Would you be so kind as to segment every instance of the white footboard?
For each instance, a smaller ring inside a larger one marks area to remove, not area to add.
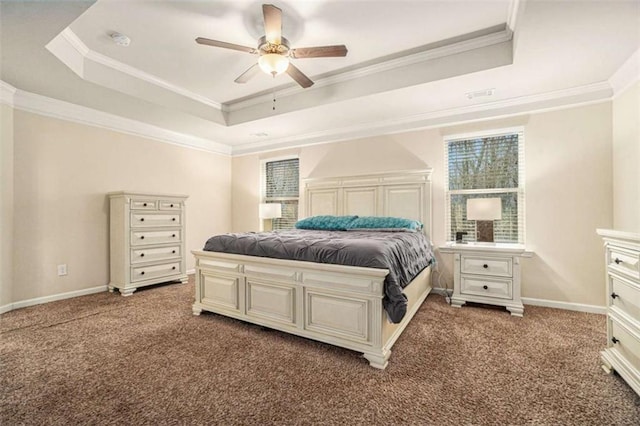
[[[196,261],[196,294],[192,312],[197,315],[205,310],[346,348],[362,352],[373,367],[382,369],[386,367],[391,347],[430,291],[430,268],[423,271],[405,291],[410,299],[407,315],[400,324],[389,324],[382,306],[383,284],[388,270],[275,259],[202,251],[193,251]]]

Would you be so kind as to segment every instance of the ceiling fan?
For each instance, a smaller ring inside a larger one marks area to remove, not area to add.
[[[265,72],[274,76],[285,72],[301,86],[306,89],[315,83],[290,62],[291,59],[326,57],[344,57],[347,53],[346,45],[338,45],[297,48],[290,48],[289,41],[282,36],[282,10],[271,4],[262,4],[265,33],[258,41],[258,47],[254,48],[201,37],[196,38],[196,42],[200,44],[224,48],[260,55],[257,63],[250,67],[235,80],[236,83],[245,83],[257,74],[261,69]]]

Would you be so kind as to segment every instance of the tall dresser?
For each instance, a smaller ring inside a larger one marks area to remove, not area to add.
[[[640,234],[631,233],[612,230],[598,229],[598,233],[605,241],[606,280],[608,306],[607,315],[607,346],[601,353],[601,357],[605,371],[610,372],[614,369],[640,396]]]
[[[122,296],[130,296],[137,288],[154,284],[173,281],[187,282],[185,250],[185,201],[189,196],[181,195],[153,194],[121,191],[109,193],[110,203],[110,281],[108,287],[111,293],[117,287]]]

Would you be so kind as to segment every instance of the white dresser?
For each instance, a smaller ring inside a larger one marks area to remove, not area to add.
[[[185,200],[189,197],[184,195],[152,194],[121,191],[109,193],[110,203],[110,281],[108,286],[110,293],[117,287],[122,296],[129,296],[139,287],[165,282],[176,281],[187,282],[185,251]]]
[[[524,312],[524,307],[521,301],[521,278],[520,257],[531,257],[533,253],[525,250],[524,245],[514,244],[488,243],[449,243],[439,248],[440,253],[449,253],[454,255],[454,290],[451,300],[452,307],[460,307],[467,302],[471,302],[503,306],[514,316],[522,316]]]
[[[640,396],[640,234],[631,233],[612,230],[598,229],[598,233],[605,241],[606,282],[607,292],[607,346],[601,353],[601,357],[605,371],[610,372],[614,369]]]

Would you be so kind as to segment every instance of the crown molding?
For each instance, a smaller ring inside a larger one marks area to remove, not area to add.
[[[75,55],[79,55],[85,60],[89,60],[111,69],[128,75],[135,78],[153,85],[180,95],[218,110],[222,110],[222,104],[203,96],[168,82],[158,77],[94,51],[87,47],[77,35],[67,26],[56,39],[59,37],[67,43],[54,43],[53,41],[46,47],[53,53],[60,58],[72,55],[68,50],[73,48]],[[67,52],[58,51],[58,49],[66,51]],[[85,78],[81,74],[80,77]]]
[[[0,104],[7,105],[13,107],[14,103],[14,98],[16,91],[14,87],[4,81],[0,80]]]
[[[519,14],[522,9],[521,7],[526,0],[512,0],[509,5],[507,16],[507,21],[506,23],[508,28],[513,32],[515,32],[517,21]]]
[[[513,38],[513,31],[507,27],[501,30],[469,39],[407,55],[354,69],[314,80],[314,86],[304,89],[296,85],[277,91],[279,97],[286,97],[304,92],[308,93],[332,85],[419,63],[457,54],[509,41]],[[232,112],[263,103],[271,102],[273,94],[269,91],[241,99],[229,101],[224,105],[225,111]]]
[[[226,155],[231,155],[231,147],[228,145],[197,137],[169,130],[149,124],[67,102],[28,92],[17,89],[0,80],[0,88],[2,88],[2,99],[4,104],[5,92],[10,93],[13,88],[13,98],[10,105],[16,109],[41,115],[110,130],[189,148]]]
[[[269,151],[307,146],[386,134],[390,134],[478,121],[483,121],[517,115],[563,109],[611,100],[613,91],[608,81],[588,85],[539,94],[525,96],[463,107],[442,110],[371,123],[366,123],[291,137],[261,141],[233,146],[232,155],[237,156]]]
[[[613,89],[613,97],[615,98],[626,90],[636,82],[640,81],[640,48],[634,52],[608,80],[609,83]]]
[[[569,108],[611,100],[613,92],[610,82],[604,82],[551,92],[468,106],[437,111],[373,123],[367,123],[289,137],[231,146],[206,139],[175,132],[145,123],[20,90],[0,80],[1,102],[17,109],[51,117],[107,129],[190,148],[226,155],[240,156],[260,152],[271,151],[340,141],[378,135],[404,132],[476,121],[482,121],[517,115]]]

